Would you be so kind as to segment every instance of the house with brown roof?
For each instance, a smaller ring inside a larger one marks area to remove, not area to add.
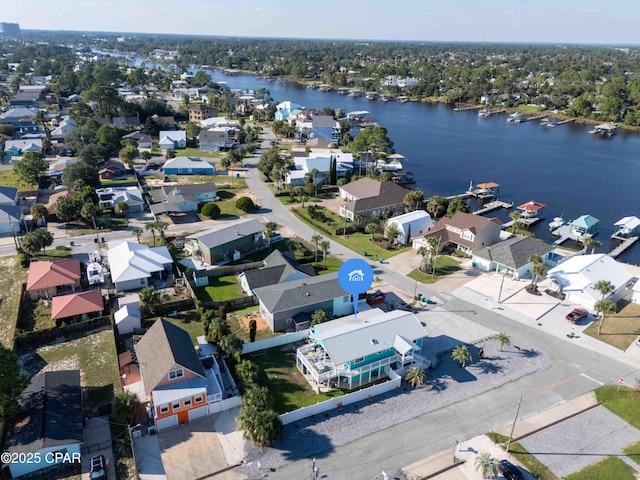
[[[209,414],[209,405],[222,400],[221,382],[216,375],[217,363],[213,357],[199,357],[188,333],[180,328],[163,319],[158,319],[135,346],[145,392],[150,400],[155,426],[160,430],[186,423]]]
[[[52,319],[56,321],[56,325],[62,322],[79,321],[86,320],[89,314],[96,313],[101,314],[104,309],[104,301],[100,290],[97,289],[88,291],[53,297],[52,302],[52,308],[51,313]]]
[[[59,198],[63,197],[69,200],[75,200],[75,192],[66,189],[55,193],[49,196],[49,201],[44,205],[47,211],[47,215],[53,216],[57,214],[56,203]]]
[[[426,235],[414,239],[412,243],[413,248],[417,250],[421,247],[428,247],[427,239],[431,237],[438,239],[440,244],[440,250],[447,248],[458,249],[468,253],[473,253],[484,247],[492,245],[499,241],[502,222],[496,218],[487,218],[477,215],[462,212],[458,212],[451,218],[443,217]]]
[[[339,212],[341,216],[351,220],[354,220],[356,214],[361,214],[366,217],[386,214],[390,216],[404,211],[404,198],[409,191],[392,181],[385,181],[383,182],[369,178],[361,178],[356,181],[344,185],[339,188],[340,195],[345,202],[340,208]]]
[[[196,104],[189,107],[189,121],[198,124],[204,120],[214,117],[218,116],[218,109],[204,104]]]
[[[72,258],[66,258],[52,261],[37,261],[30,264],[27,280],[26,290],[29,294],[31,299],[54,297],[66,292],[74,292],[80,288],[80,260]]]

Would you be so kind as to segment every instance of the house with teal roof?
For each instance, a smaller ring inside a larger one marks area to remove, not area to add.
[[[599,220],[591,215],[583,215],[571,222],[570,229],[570,234],[572,234],[579,238],[586,236],[592,236],[597,233]]]
[[[297,366],[317,393],[335,388],[353,389],[370,383],[389,375],[391,369],[401,376],[411,365],[424,369],[430,367],[430,361],[421,355],[423,340],[428,335],[422,324],[412,312],[397,310],[385,312],[377,308],[361,311],[357,316],[351,315],[312,326],[310,333],[310,342],[297,350],[296,359]]]

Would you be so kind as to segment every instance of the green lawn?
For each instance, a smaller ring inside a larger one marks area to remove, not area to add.
[[[233,274],[228,276],[218,277],[210,277],[208,286],[204,287],[198,287],[194,290],[199,301],[204,302],[222,302],[244,296],[237,279]]]
[[[219,189],[243,189],[247,188],[246,180],[244,178],[240,177],[221,175],[213,175],[212,180]]]
[[[79,368],[82,373],[82,385],[87,388],[87,398],[89,406],[94,406],[109,403],[113,400],[114,394],[122,390],[120,382],[114,338],[112,330],[105,330],[78,338],[38,348],[33,356],[28,359],[25,364],[25,370],[31,375],[36,374],[46,366],[52,367],[56,370],[71,369]]]
[[[635,340],[640,333],[640,305],[624,301],[620,301],[617,306],[618,308],[618,314],[606,315],[600,336],[598,332],[601,320],[592,323],[585,329],[585,333],[597,339],[625,351]]]
[[[264,354],[248,358],[259,366],[261,370],[258,382],[268,388],[274,400],[274,409],[280,414],[318,403],[326,400],[344,395],[343,390],[334,390],[326,394],[315,394],[295,365],[295,355],[290,351],[282,351],[281,347],[266,350]]]
[[[2,170],[0,173],[0,185],[8,187],[12,187],[16,188],[21,191],[28,190],[37,190],[39,185],[29,183],[22,180],[15,174],[13,170]]]
[[[103,180],[101,180],[101,186],[103,187],[122,186],[136,186],[137,184],[136,179],[134,178],[124,178],[126,179]]]
[[[20,267],[16,255],[0,258],[0,297],[1,301],[0,316],[0,344],[6,348],[12,349],[13,347],[20,297],[21,286],[23,282],[26,282],[27,270]]]
[[[634,469],[628,465],[621,459],[617,457],[609,457],[595,464],[588,466],[578,472],[565,477],[565,480],[603,480],[607,479],[624,480],[633,480],[637,479]]]
[[[258,306],[251,306],[240,310],[235,311],[228,315],[227,321],[232,333],[245,342],[249,342],[250,338],[248,329],[244,325],[241,318],[249,313],[260,310]],[[274,337],[282,334],[273,333],[269,328],[265,329],[261,329],[256,331],[256,341]]]
[[[200,314],[195,310],[190,310],[186,311],[178,312],[175,317],[167,316],[161,317],[169,322],[188,332],[191,339],[194,344],[197,344],[197,337],[205,335],[204,326],[200,319]],[[144,327],[150,327],[156,319],[144,320]]]
[[[439,256],[436,260],[436,271],[435,276],[430,274],[425,274],[417,269],[412,270],[407,276],[424,284],[432,284],[456,271],[460,269],[458,260],[452,258],[447,256]]]
[[[595,392],[598,402],[604,402],[605,407],[636,428],[640,428],[640,403],[638,395],[634,389],[630,387],[621,387],[618,392],[618,386],[606,385],[596,389]],[[628,378],[628,384],[632,384],[632,379]]]
[[[236,208],[235,204],[239,196],[232,192],[224,190],[219,190],[218,195],[221,200],[216,203],[220,209],[220,218],[229,217],[240,217],[246,215],[247,213],[237,208]]]
[[[539,480],[560,480],[548,468],[533,455],[528,452],[520,443],[511,443],[510,448],[510,454],[514,456],[521,464]],[[505,450],[508,438],[508,437],[492,432],[490,432],[485,435]]]
[[[105,226],[98,229],[98,236],[100,237],[103,232],[122,230],[126,229],[128,225],[126,217],[118,216],[113,216],[108,213],[98,215],[98,224]],[[65,226],[65,233],[70,236],[81,235],[95,235],[96,233],[92,224],[79,221],[77,222],[71,222]]]
[[[640,442],[633,444],[625,448],[623,451],[628,457],[636,463],[640,465]]]
[[[220,152],[202,151],[197,148],[186,148],[182,149],[176,150],[176,156],[183,156],[199,158],[213,158],[218,159],[223,157],[227,152]]]
[[[47,306],[45,307],[43,300],[29,300],[27,295],[27,300],[24,302],[20,318],[18,320],[18,334],[32,332],[38,330],[50,329],[56,327],[55,322],[51,317],[51,302],[49,301]]]

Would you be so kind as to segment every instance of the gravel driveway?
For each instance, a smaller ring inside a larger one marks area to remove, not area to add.
[[[480,394],[521,377],[549,367],[549,361],[543,352],[507,347],[500,353],[495,341],[484,342],[485,360],[477,361],[477,347],[471,346],[470,350],[475,361],[463,369],[451,360],[450,353],[443,354],[437,367],[429,372],[425,386],[415,389],[405,383],[400,390],[378,396],[370,403],[366,401],[346,406],[342,412],[329,411],[314,420],[308,419],[285,426],[283,439],[272,448],[265,449],[261,452],[256,450],[249,452],[246,467],[240,467],[238,471],[250,476],[256,475],[255,464],[263,468],[276,468],[289,462],[313,456],[331,450],[372,433],[410,420],[423,414]]]

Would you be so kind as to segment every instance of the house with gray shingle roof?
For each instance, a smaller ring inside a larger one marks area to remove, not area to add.
[[[544,262],[553,250],[553,246],[539,239],[527,236],[515,236],[508,239],[487,247],[482,248],[472,255],[472,261],[475,266],[485,271],[496,271],[501,272],[506,270],[506,274],[515,278],[526,278],[531,276],[532,263],[528,259],[533,255],[540,255]]]
[[[390,216],[404,211],[404,198],[409,191],[392,181],[385,181],[383,182],[365,177],[339,187],[339,191],[340,195],[347,204],[340,206],[339,212],[341,216],[354,221],[356,213],[367,217],[386,213]]]
[[[353,313],[353,305],[351,295],[343,290],[338,281],[338,272],[330,274],[307,278],[256,288],[253,292],[259,301],[260,311],[263,317],[273,332],[294,329],[294,317],[300,314],[311,314],[317,310],[324,310],[330,318],[337,317]]]
[[[149,191],[153,202],[151,206],[151,210],[154,214],[194,212],[198,211],[198,206],[203,203],[214,201],[218,199],[217,188],[214,183],[204,183],[200,184],[189,184],[166,187]]]
[[[194,255],[202,257],[203,261],[211,265],[218,264],[224,262],[239,260],[242,255],[262,247],[264,245],[263,224],[255,219],[251,219],[230,223],[226,223],[214,228],[186,237],[190,240],[184,247]]]
[[[16,205],[18,197],[18,189],[16,188],[4,186],[0,186],[0,205]]]
[[[264,266],[259,269],[242,272],[239,276],[240,284],[244,292],[248,295],[253,295],[253,290],[261,287],[315,276],[315,271],[311,265],[301,266],[296,260],[292,251],[284,252],[285,253],[275,250],[263,260]]]

